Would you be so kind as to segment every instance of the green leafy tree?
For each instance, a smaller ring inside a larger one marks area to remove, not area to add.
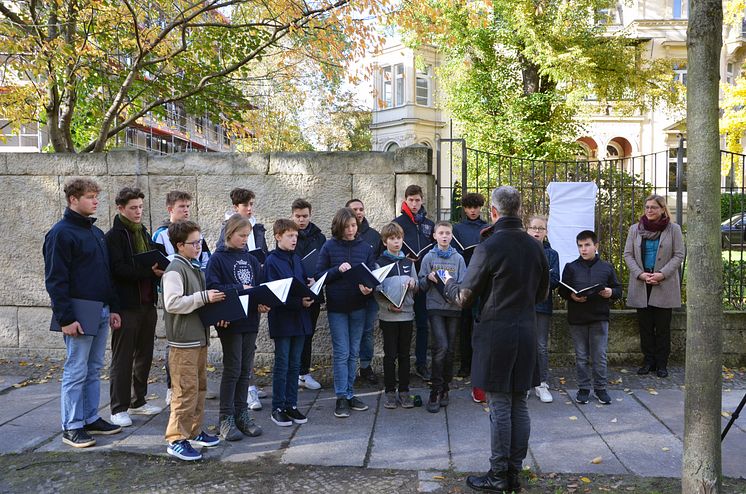
[[[314,2],[243,0],[20,0],[11,2],[0,0],[0,53],[4,53],[4,77],[12,81],[0,95],[3,116],[14,127],[35,120],[46,125],[52,146],[56,152],[103,151],[111,138],[150,112],[163,117],[166,103],[180,102],[189,114],[206,115],[213,121],[240,121],[242,112],[253,105],[251,88],[259,81],[273,77],[278,70],[290,71],[303,59],[315,60],[326,75],[337,73],[348,60],[362,57],[375,37],[372,25],[360,21],[359,11],[375,16],[381,14],[387,0],[325,0]],[[277,63],[264,72],[259,62],[270,57]]]

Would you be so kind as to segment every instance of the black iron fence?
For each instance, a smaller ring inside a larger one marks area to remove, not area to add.
[[[438,218],[459,221],[461,217],[460,200],[465,192],[479,192],[486,198],[486,204],[482,215],[488,220],[489,195],[497,185],[512,185],[520,191],[523,199],[523,211],[526,216],[549,213],[549,200],[546,190],[550,182],[594,182],[599,189],[595,205],[595,228],[600,240],[600,255],[614,265],[620,278],[626,286],[628,274],[623,257],[624,246],[629,225],[637,222],[643,210],[644,198],[653,193],[666,197],[673,217],[686,233],[686,215],[687,187],[685,175],[686,159],[686,143],[682,138],[678,146],[661,152],[637,156],[602,160],[548,161],[504,156],[469,148],[463,139],[440,140],[436,146],[437,206]],[[744,252],[746,245],[746,192],[742,175],[746,161],[746,155],[721,151],[721,163],[725,171],[721,191],[721,242],[723,249],[724,286],[723,293],[724,308],[746,310],[746,258]],[[683,267],[682,292],[685,295],[686,261]]]

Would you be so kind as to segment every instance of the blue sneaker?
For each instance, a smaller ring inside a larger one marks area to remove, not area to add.
[[[180,441],[176,441],[170,444],[167,449],[167,453],[175,457],[185,461],[193,461],[202,459],[202,454],[198,452],[193,448],[188,440],[182,440]]]
[[[209,435],[203,431],[194,438],[190,440],[190,442],[204,447],[213,447],[217,446],[220,442],[219,437]]]

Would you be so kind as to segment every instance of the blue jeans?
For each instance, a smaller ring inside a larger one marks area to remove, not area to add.
[[[576,362],[577,380],[579,389],[591,389],[591,376],[594,389],[603,390],[607,388],[607,363],[608,321],[600,321],[585,325],[569,325],[570,333],[574,343]]]
[[[510,469],[518,471],[522,471],[522,463],[527,454],[530,431],[530,421],[527,404],[527,396],[526,392],[516,393],[486,392],[490,410],[491,450],[490,465],[493,472],[504,472]]]
[[[416,330],[415,353],[415,364],[419,366],[427,364],[427,358],[429,331],[428,322],[428,316],[426,304],[426,292],[420,291],[414,295],[414,306]]]
[[[66,359],[62,376],[61,395],[61,417],[63,430],[81,429],[99,419],[98,413],[100,394],[100,373],[103,366],[109,328],[109,307],[105,305],[102,311],[97,335],[93,336],[80,335],[74,337],[65,335],[64,340],[66,347]]]
[[[369,368],[374,355],[374,328],[375,322],[378,316],[378,303],[371,297],[365,309],[365,322],[360,347],[359,355],[361,368]]]
[[[306,337],[302,336],[291,336],[289,337],[280,337],[274,338],[275,350],[273,376],[273,386],[272,409],[282,409],[291,408],[297,406],[298,386],[298,379],[301,362],[301,354],[302,354]]]
[[[350,398],[354,397],[353,384],[355,379],[360,345],[365,319],[365,308],[346,313],[328,312],[328,318],[333,350],[333,372],[335,393],[338,398]]]

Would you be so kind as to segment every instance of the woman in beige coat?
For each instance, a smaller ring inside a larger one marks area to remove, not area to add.
[[[638,374],[643,375],[653,371],[663,378],[668,376],[667,365],[670,352],[670,329],[672,308],[681,307],[681,290],[679,270],[684,258],[684,243],[680,226],[672,222],[670,213],[663,197],[654,194],[647,197],[645,201],[644,212],[638,223],[632,225],[629,229],[624,252],[624,258],[629,270],[629,281],[627,305],[637,309],[641,347],[644,358],[643,364],[638,370]]]

